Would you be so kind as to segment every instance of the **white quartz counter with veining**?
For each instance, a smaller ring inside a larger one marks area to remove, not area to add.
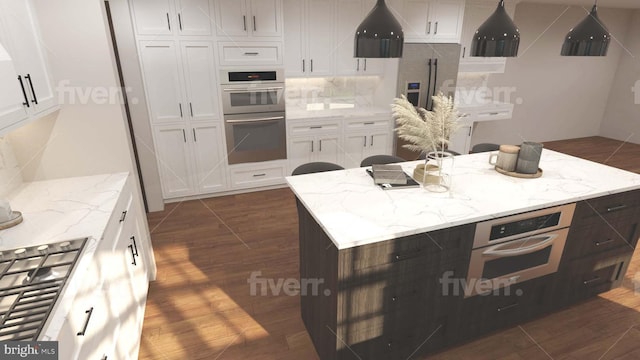
[[[40,340],[56,340],[80,284],[83,280],[81,275],[86,273],[91,263],[98,243],[101,239],[128,177],[128,173],[113,174],[59,179],[26,183],[9,195],[8,199],[13,210],[22,212],[24,219],[22,223],[12,228],[0,231],[0,251],[7,250],[87,237],[84,249],[75,267],[48,320],[47,324],[40,335]]]
[[[635,189],[640,189],[640,175],[545,149],[542,155],[540,166],[544,172],[542,178],[532,179],[514,178],[497,173],[488,162],[489,153],[480,153],[455,157],[452,189],[447,193],[434,193],[418,188],[383,190],[376,186],[363,168],[295,176],[286,178],[290,187],[339,249],[343,249],[376,242],[485,220]],[[403,163],[404,172],[411,175],[418,162]]]

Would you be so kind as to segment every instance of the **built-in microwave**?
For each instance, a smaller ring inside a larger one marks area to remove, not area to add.
[[[279,112],[285,112],[284,73],[282,69],[276,69],[274,70],[248,71],[244,70],[237,71],[223,70],[220,75],[221,81],[221,88],[223,111],[224,115],[233,114]]]

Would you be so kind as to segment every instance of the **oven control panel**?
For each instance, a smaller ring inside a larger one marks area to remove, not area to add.
[[[559,224],[561,212],[555,212],[555,213],[543,215],[535,217],[501,224],[497,224],[491,227],[490,236],[490,240],[495,240],[515,235],[528,233],[534,231],[557,226]]]

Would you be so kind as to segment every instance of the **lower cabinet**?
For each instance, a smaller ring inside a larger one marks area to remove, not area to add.
[[[190,126],[182,125],[168,125],[154,126],[158,165],[161,179],[163,194],[165,199],[179,197],[211,193],[227,189],[226,163],[223,142],[222,125],[218,122],[204,122],[202,123],[194,123]]]

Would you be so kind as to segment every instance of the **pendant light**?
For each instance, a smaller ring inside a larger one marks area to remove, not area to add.
[[[373,58],[395,58],[402,57],[404,38],[404,34],[401,26],[386,5],[384,0],[377,0],[377,3],[356,30],[355,39],[355,57]]]
[[[472,41],[471,56],[484,57],[513,57],[517,56],[520,39],[520,34],[518,29],[504,8],[504,0],[500,0],[496,10],[477,30]]]
[[[589,15],[575,27],[571,29],[565,38],[561,51],[561,56],[606,56],[609,44],[611,39],[611,35],[605,26],[600,20],[597,14],[597,0]]]

